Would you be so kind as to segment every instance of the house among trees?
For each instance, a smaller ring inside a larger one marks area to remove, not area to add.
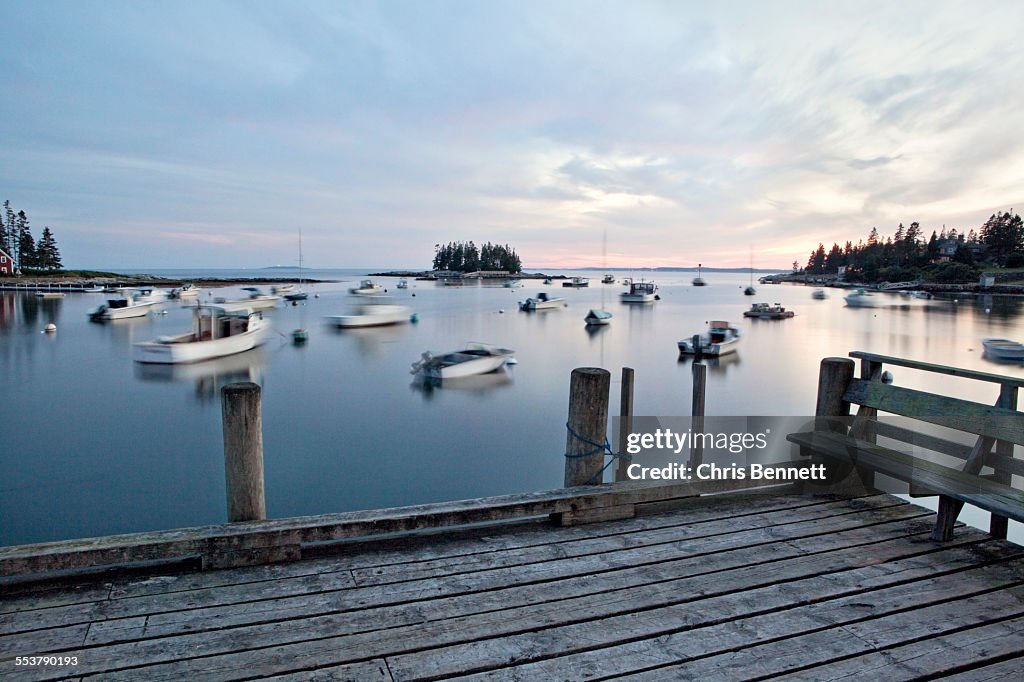
[[[15,264],[13,258],[0,246],[0,275],[15,275]]]

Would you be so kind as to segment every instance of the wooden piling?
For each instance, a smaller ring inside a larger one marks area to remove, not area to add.
[[[817,418],[815,426],[816,431],[825,429],[846,434],[849,425],[850,403],[842,399],[854,375],[856,365],[852,359],[846,358],[829,357],[822,360],[820,364],[815,414]],[[826,491],[838,494],[852,495],[863,494],[869,489],[864,480],[864,472],[859,471],[853,462],[815,462],[826,464],[828,484]],[[804,485],[804,490],[820,490],[817,484]],[[820,418],[840,417],[834,420]]]
[[[251,381],[226,385],[222,391],[222,407],[228,522],[266,520],[263,457],[261,398],[261,387]]]
[[[695,360],[692,366],[692,377],[693,377],[691,414],[692,418],[692,434],[698,434],[703,433],[704,429],[705,403],[707,367],[704,363]],[[696,439],[691,449],[689,465],[692,471],[703,462],[703,439]],[[695,342],[699,337],[694,336]]]
[[[617,454],[618,458],[615,481],[628,481],[627,470],[632,456],[627,453],[627,439],[632,430],[633,402],[634,368],[624,367],[621,374],[620,409],[620,423]]]
[[[604,444],[606,437],[610,382],[610,374],[605,368],[575,368],[571,373],[564,483],[565,487],[593,484],[602,482],[595,479],[604,465],[604,449],[592,443]]]
[[[817,393],[815,413],[816,417],[848,417],[850,413],[850,404],[842,399],[854,374],[855,364],[853,360],[846,358],[829,357],[822,360],[820,365],[818,389]],[[845,426],[840,422],[831,425],[831,430],[845,430]]]

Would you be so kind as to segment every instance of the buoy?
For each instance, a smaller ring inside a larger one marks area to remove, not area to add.
[[[292,340],[295,345],[301,345],[305,344],[308,339],[308,333],[303,329],[297,329],[292,332]]]
[[[44,331],[47,333],[54,333],[58,330],[57,329],[56,325],[54,323],[51,323],[47,324]]]
[[[504,309],[499,309],[498,313],[501,314],[503,314],[505,312]]]
[[[413,313],[410,317],[410,322],[415,323],[419,322],[419,317],[417,313]]]
[[[314,295],[314,298],[318,298],[320,297],[318,293]]]
[[[991,310],[990,308],[986,308],[985,311],[986,314],[990,314]]]

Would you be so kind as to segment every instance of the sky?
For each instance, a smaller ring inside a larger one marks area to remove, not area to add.
[[[671,2],[534,0],[261,2],[0,0],[5,35],[0,40],[0,199],[27,213],[35,236],[50,226],[68,268],[240,268],[297,263],[301,230],[305,266],[429,268],[435,244],[461,240],[509,244],[528,268],[696,266],[787,268],[795,260],[804,263],[816,244],[863,240],[874,225],[884,236],[913,221],[930,230],[976,228],[994,212],[1024,207],[1024,50],[1020,46],[1024,1]]]

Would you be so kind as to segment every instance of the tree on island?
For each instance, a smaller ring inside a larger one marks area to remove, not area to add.
[[[39,242],[37,244],[31,233],[30,222],[24,210],[15,212],[9,200],[4,202],[4,210],[0,218],[0,245],[14,260],[16,268],[56,270],[62,268],[61,256],[55,239],[49,227],[45,227]]]
[[[459,242],[450,242],[446,245],[435,244],[435,255],[433,261],[433,269],[453,272],[500,271],[516,274],[522,271],[520,259],[508,245],[495,245],[488,242],[478,248],[473,241],[467,243]]]
[[[848,241],[843,249],[835,242],[827,252],[822,242],[811,254],[802,272],[809,275],[834,275],[845,265],[848,279],[865,282],[896,281],[931,279],[939,281],[968,281],[976,277],[982,266],[1024,267],[1024,221],[1011,211],[992,215],[977,232],[972,228],[965,233],[943,227],[941,233],[932,232],[928,239],[917,221],[905,226],[901,222],[892,237],[883,238],[876,227],[872,227],[866,240],[855,245]]]

